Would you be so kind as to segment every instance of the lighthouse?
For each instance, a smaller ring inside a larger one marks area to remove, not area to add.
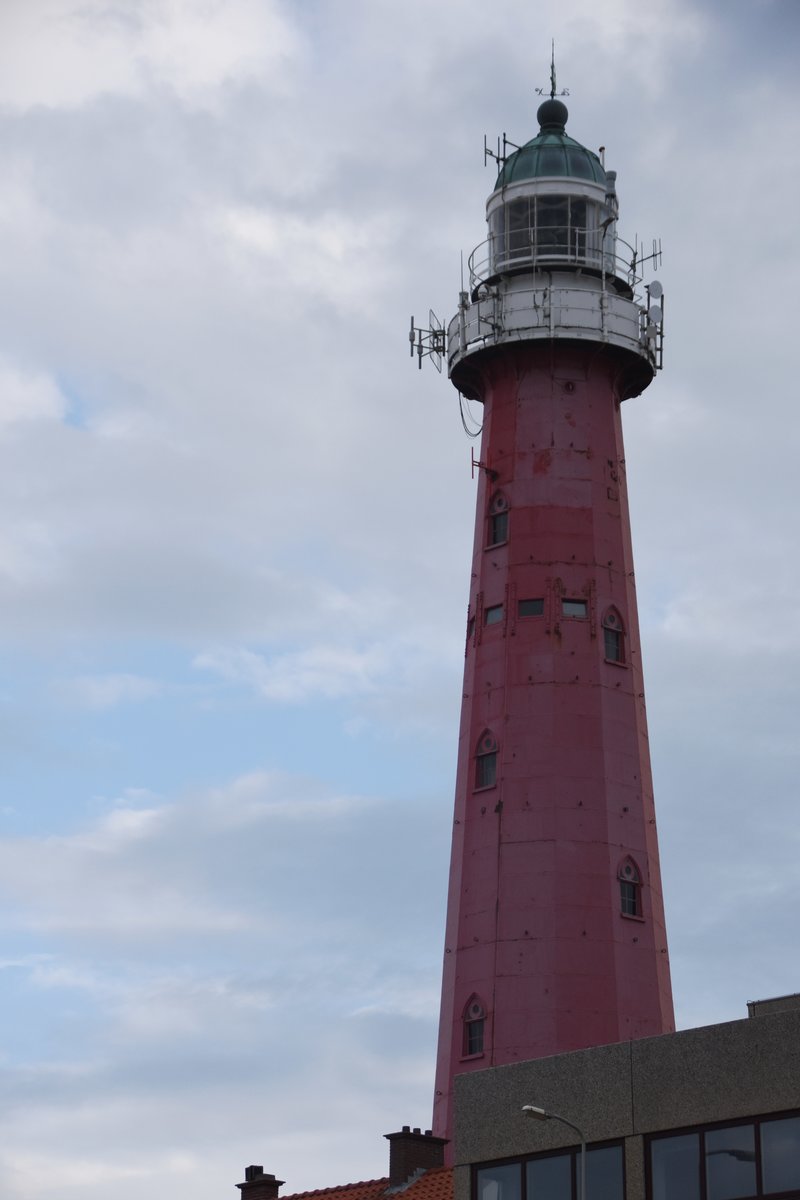
[[[668,1032],[674,1028],[646,719],[621,420],[621,403],[645,391],[662,365],[663,297],[660,283],[643,278],[661,252],[628,245],[617,236],[616,176],[597,155],[566,134],[567,108],[554,91],[550,95],[538,108],[539,133],[522,147],[497,147],[498,178],[487,203],[487,237],[469,258],[469,275],[450,326],[416,333],[418,354],[445,354],[450,378],[462,397],[482,405],[483,417],[468,614],[433,1124],[435,1136],[451,1136],[453,1078],[460,1073]]]

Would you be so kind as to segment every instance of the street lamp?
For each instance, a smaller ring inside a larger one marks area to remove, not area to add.
[[[571,1128],[578,1136],[580,1143],[580,1166],[579,1171],[580,1183],[578,1200],[586,1200],[586,1142],[585,1135],[579,1127],[567,1119],[553,1112],[534,1105],[523,1105],[522,1110],[523,1114],[530,1118],[542,1121],[555,1120]]]

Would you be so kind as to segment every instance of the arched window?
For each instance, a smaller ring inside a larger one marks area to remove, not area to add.
[[[621,664],[625,662],[625,644],[624,629],[621,617],[616,608],[610,608],[604,616],[602,622],[604,645],[604,656],[607,661]]]
[[[498,545],[506,542],[508,538],[509,508],[506,496],[501,492],[496,492],[491,498],[488,513],[487,547]]]
[[[497,741],[492,733],[486,729],[479,739],[475,759],[475,789],[492,787],[496,784],[498,751]]]
[[[467,1002],[463,1011],[463,1041],[462,1052],[464,1057],[475,1056],[483,1053],[486,1027],[486,1014],[485,1009],[479,997],[474,993]]]
[[[620,889],[620,910],[623,915],[631,917],[643,917],[642,900],[641,875],[637,866],[632,858],[628,857],[619,865],[618,878]]]

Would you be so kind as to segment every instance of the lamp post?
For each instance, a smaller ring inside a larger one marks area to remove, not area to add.
[[[522,1110],[523,1114],[530,1118],[542,1121],[555,1120],[567,1126],[577,1134],[580,1142],[580,1159],[579,1174],[580,1182],[578,1200],[586,1200],[586,1137],[580,1128],[572,1122],[560,1115],[535,1105],[523,1105]]]

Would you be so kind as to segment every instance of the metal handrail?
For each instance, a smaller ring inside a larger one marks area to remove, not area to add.
[[[506,235],[493,234],[474,249],[468,260],[471,291],[498,275],[526,268],[562,266],[586,266],[616,277],[625,278],[631,289],[642,281],[637,271],[637,251],[622,239],[614,238],[615,251],[604,248],[604,232],[597,228],[581,228],[572,226],[532,227],[510,230]],[[622,246],[627,253],[616,252]]]

